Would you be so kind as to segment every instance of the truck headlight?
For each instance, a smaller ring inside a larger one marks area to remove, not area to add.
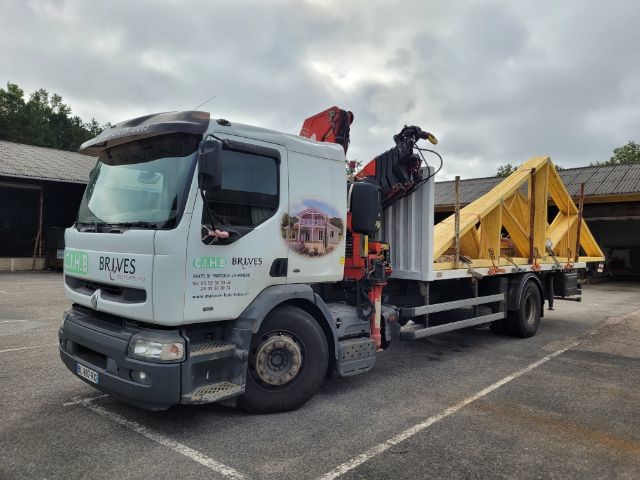
[[[174,341],[157,338],[150,338],[143,336],[134,336],[129,345],[129,356],[135,358],[151,361],[162,362],[175,362],[183,360],[185,348],[183,341]]]

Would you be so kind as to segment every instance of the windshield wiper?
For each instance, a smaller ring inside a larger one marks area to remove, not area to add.
[[[120,222],[107,224],[113,229],[151,229],[155,230],[164,228],[169,221],[159,221],[155,222],[147,221],[134,221],[130,222]]]
[[[110,225],[106,222],[98,220],[94,221],[76,221],[73,227],[80,227],[86,229],[83,231],[93,231],[97,232],[99,227],[107,227]]]
[[[93,221],[84,221],[80,222],[76,222],[74,226],[84,228],[84,231],[93,231],[98,232],[100,228],[112,230],[139,229],[161,229],[167,225],[168,221],[154,222],[141,221],[127,222],[115,222]]]

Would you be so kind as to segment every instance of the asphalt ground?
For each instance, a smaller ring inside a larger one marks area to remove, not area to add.
[[[58,359],[57,332],[63,311],[70,305],[63,295],[62,276],[56,273],[0,273],[0,478],[68,479],[261,478],[269,479],[356,478],[547,478],[640,478],[640,284],[627,283],[586,285],[582,302],[556,302],[556,311],[546,312],[537,336],[526,340],[494,335],[486,328],[454,332],[413,342],[397,342],[380,355],[374,371],[348,379],[327,380],[313,399],[296,412],[255,417],[226,406],[178,406],[164,412],[148,412],[127,405],[100,393],[74,376]]]

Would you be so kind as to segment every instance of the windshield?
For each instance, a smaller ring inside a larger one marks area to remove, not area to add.
[[[185,134],[171,134],[136,141],[113,147],[102,152],[93,171],[81,202],[77,223],[131,224],[131,226],[154,226],[158,228],[175,226],[185,201],[190,183],[190,175],[194,167],[196,151],[202,136]]]

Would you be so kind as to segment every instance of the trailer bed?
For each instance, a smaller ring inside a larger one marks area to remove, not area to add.
[[[459,211],[459,227],[456,229],[456,213],[434,225],[434,182],[433,177],[413,194],[395,203],[384,212],[381,240],[390,243],[392,278],[425,281],[497,274],[520,273],[524,271],[568,270],[586,268],[586,263],[604,261],[604,256],[548,156],[532,158],[520,166],[516,171],[487,193]],[[549,200],[555,203],[559,211],[550,224],[547,220]],[[576,247],[578,234],[580,238],[578,253]],[[423,175],[430,174],[430,170],[425,169]]]

